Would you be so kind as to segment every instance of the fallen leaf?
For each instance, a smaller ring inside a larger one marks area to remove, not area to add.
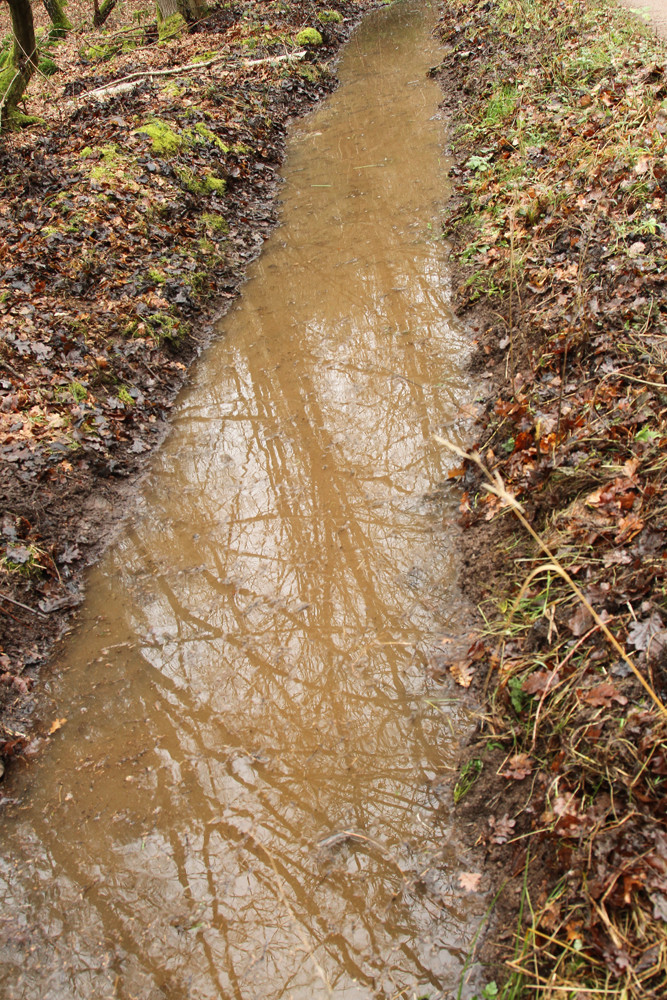
[[[587,607],[581,603],[578,607],[567,623],[574,636],[579,637],[589,631],[593,623],[593,618]]]
[[[595,707],[608,707],[614,700],[620,705],[627,705],[628,699],[619,692],[611,682],[604,682],[592,688],[583,695],[583,700],[588,704]]]
[[[515,780],[523,780],[532,773],[533,765],[532,761],[529,755],[525,753],[519,753],[510,758],[507,769],[499,773],[502,777]]]
[[[663,645],[664,643],[662,636],[665,632],[663,623],[661,617],[657,612],[653,612],[649,618],[633,623],[628,632],[627,644],[642,652],[646,652],[649,648],[656,640]]]
[[[522,690],[528,694],[541,694],[555,686],[558,680],[558,670],[548,671],[544,669],[535,671],[522,683]]]
[[[65,717],[60,719],[56,719],[52,724],[48,732],[48,735],[52,735],[58,730],[68,721]]]
[[[466,872],[459,875],[459,884],[465,891],[474,892],[478,891],[482,877],[482,873]]]
[[[465,688],[468,688],[472,682],[474,674],[470,658],[453,662],[449,667],[449,670],[456,683]]]
[[[515,820],[511,820],[507,813],[497,821],[493,815],[488,818],[488,823],[492,830],[491,842],[498,844],[505,844],[512,834],[515,826]]]

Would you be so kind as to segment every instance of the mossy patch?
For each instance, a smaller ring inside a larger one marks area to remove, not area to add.
[[[132,406],[134,403],[134,401],[128,390],[125,386],[121,386],[117,393],[117,397],[124,405],[128,406]]]
[[[212,234],[219,236],[226,235],[229,231],[229,226],[226,219],[220,213],[202,213],[201,220],[207,230]]]
[[[176,169],[176,173],[179,179],[185,188],[193,194],[198,195],[203,195],[211,193],[224,193],[226,186],[226,181],[211,174],[206,174],[200,177],[195,172],[188,168],[182,167]]]
[[[145,134],[150,138],[152,147],[154,153],[169,156],[177,154],[187,143],[187,138],[173,130],[169,125],[159,119],[155,119],[134,130],[134,134]]]
[[[174,13],[165,18],[161,16],[158,5],[157,11],[158,35],[160,41],[166,41],[181,33],[187,26],[187,22],[180,13]]]
[[[59,71],[59,68],[55,62],[50,58],[45,56],[40,59],[38,65],[38,70],[42,76],[48,77],[52,76]]]
[[[195,124],[193,129],[195,141],[209,143],[215,145],[221,152],[225,153],[229,152],[230,147],[225,144],[213,131],[204,124],[200,122]]]
[[[318,46],[323,43],[323,38],[321,34],[317,29],[309,27],[302,30],[298,33],[295,40],[297,45],[303,46],[305,45]]]
[[[297,71],[298,75],[303,79],[307,80],[308,82],[315,83],[319,80],[321,74],[316,67],[310,64],[303,63],[298,66]]]
[[[109,44],[100,43],[85,47],[80,50],[80,55],[82,59],[92,62],[103,62],[108,61],[120,52],[122,47],[119,43]]]
[[[98,152],[100,159],[90,170],[90,179],[98,183],[110,183],[121,180],[126,180],[137,173],[137,167],[129,158],[122,153],[117,145],[112,143],[93,150],[84,158],[89,158]]]
[[[146,318],[145,322],[153,337],[160,342],[165,341],[176,343],[184,336],[187,331],[187,324],[182,323],[179,319],[165,312],[156,312]]]
[[[318,13],[318,19],[322,24],[337,23],[342,23],[344,19],[342,15],[338,12],[333,10],[329,10]]]
[[[193,57],[190,61],[193,64],[206,62],[215,57],[219,52],[215,50],[211,50],[213,51],[204,52],[197,55]]]

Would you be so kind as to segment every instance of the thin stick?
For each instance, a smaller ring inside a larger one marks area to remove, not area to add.
[[[42,612],[29,606],[6,595],[0,593],[0,599],[4,600],[23,609],[43,618],[47,618],[48,616]]]
[[[552,569],[567,582],[577,597],[590,613],[608,641],[634,674],[666,720],[667,718],[667,709],[633,662],[567,571],[562,566],[546,544],[525,518],[522,507],[516,499],[505,487],[501,477],[497,471],[493,477],[477,454],[469,454],[454,444],[434,434],[435,440],[462,459],[473,461],[490,481],[485,488],[510,506],[519,520],[553,564]]]

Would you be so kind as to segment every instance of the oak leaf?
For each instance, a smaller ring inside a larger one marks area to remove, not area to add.
[[[465,688],[467,688],[471,685],[474,674],[474,668],[472,667],[470,659],[464,659],[453,662],[449,667],[451,675],[456,683]]]
[[[472,892],[478,891],[482,877],[482,873],[467,872],[459,874],[459,884],[465,891]]]
[[[529,755],[525,753],[520,753],[511,757],[508,763],[508,767],[504,771],[500,772],[500,776],[510,779],[517,780],[523,780],[532,773],[533,765],[532,761]]]

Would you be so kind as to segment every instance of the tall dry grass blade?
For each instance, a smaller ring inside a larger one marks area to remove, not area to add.
[[[473,461],[489,481],[485,486],[487,490],[505,502],[513,511],[518,519],[553,565],[553,569],[567,582],[577,598],[589,612],[607,640],[631,670],[665,719],[667,719],[667,708],[659,698],[653,688],[646,680],[605,623],[567,571],[527,520],[520,504],[512,494],[507,490],[498,472],[492,475],[476,453],[469,454],[456,445],[437,435],[433,435],[436,441],[463,460]]]

